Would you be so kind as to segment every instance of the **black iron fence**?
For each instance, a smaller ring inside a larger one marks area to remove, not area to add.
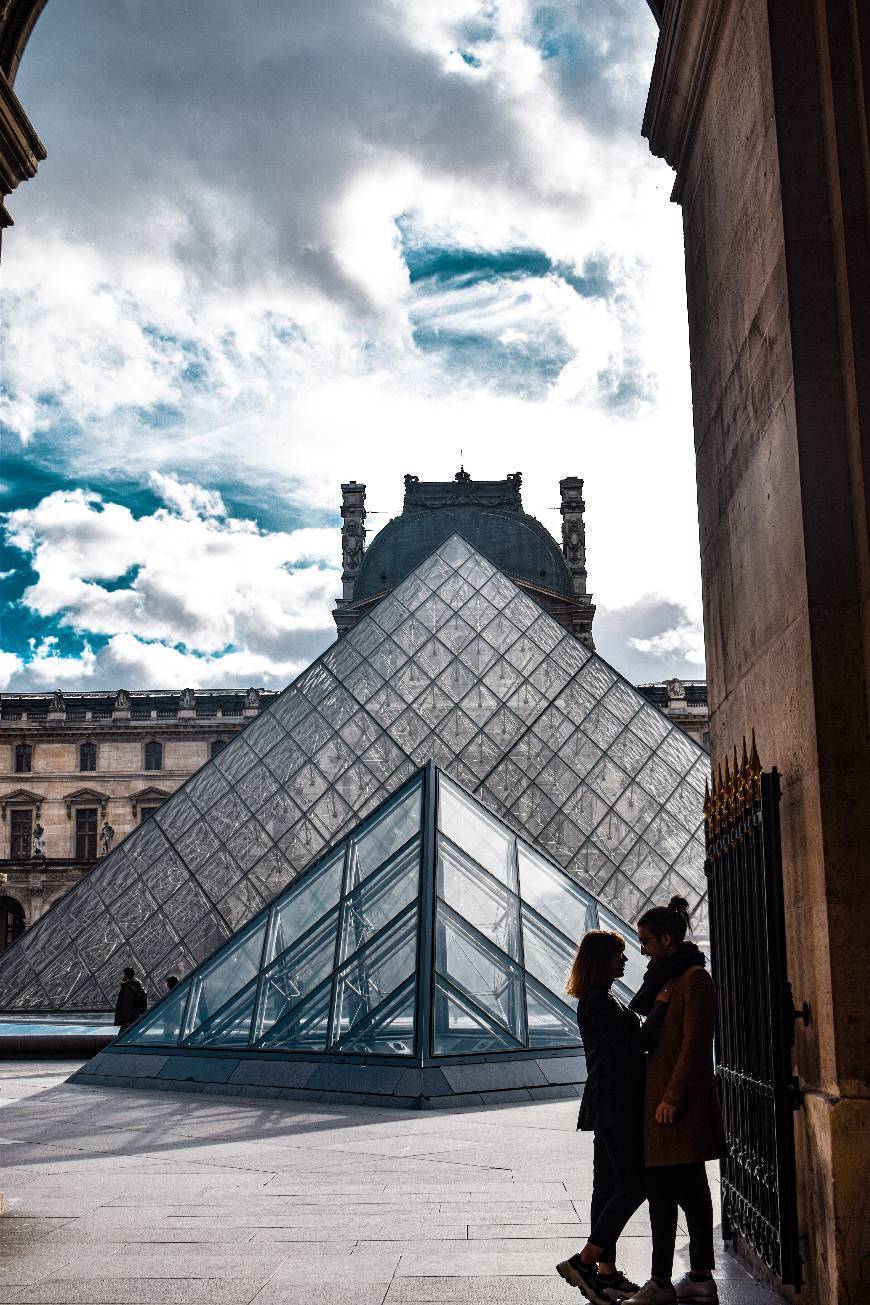
[[[742,759],[719,770],[705,800],[706,865],[709,893],[712,968],[719,994],[716,1062],[727,1140],[727,1153],[722,1162],[722,1221],[725,1240],[741,1238],[782,1282],[799,1289],[802,1281],[797,1222],[793,1113],[802,1102],[792,1069],[795,1017],[809,1020],[807,1007],[796,1013],[787,976],[779,818],[779,772],[762,773],[753,735],[749,756],[744,739]]]

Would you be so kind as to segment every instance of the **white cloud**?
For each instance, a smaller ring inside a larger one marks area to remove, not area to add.
[[[110,644],[95,655],[87,646],[79,658],[59,657],[53,636],[34,650],[29,670],[37,682],[86,678],[128,667],[174,681],[248,679],[255,673],[281,679],[299,665],[299,655],[330,640],[330,607],[340,588],[338,530],[308,528],[290,532],[264,532],[251,521],[213,514],[217,499],[200,488],[164,477],[161,488],[174,505],[137,517],[127,508],[86,490],[60,491],[45,497],[35,507],[13,511],[7,518],[7,540],[26,555],[38,576],[21,601],[34,612],[80,634],[110,636]]]
[[[455,472],[460,449],[475,476],[525,470],[524,503],[558,536],[557,481],[568,473],[586,477],[590,583],[602,614],[662,593],[686,611],[697,609],[699,582],[680,215],[668,201],[670,170],[650,155],[638,132],[655,35],[653,19],[636,0],[590,0],[579,20],[574,0],[536,6],[529,0],[376,0],[364,5],[298,0],[290,23],[284,0],[259,0],[256,25],[233,0],[178,5],[171,0],[107,7],[81,0],[48,10],[35,31],[16,86],[50,149],[36,179],[15,193],[16,226],[6,236],[5,419],[28,455],[104,492],[70,491],[13,516],[9,526],[39,573],[25,600],[47,620],[109,640],[86,674],[115,674],[115,658],[141,658],[159,676],[193,677],[178,659],[210,657],[213,678],[237,649],[282,668],[330,631],[329,607],[339,589],[337,531],[264,531],[226,508],[237,500],[335,514],[342,479],[368,483],[371,531],[400,509],[403,472],[440,479]],[[487,252],[531,250],[578,278],[591,261],[607,271],[607,295],[578,294],[558,271],[452,287],[411,281],[402,237],[422,246]],[[138,518],[106,486],[117,480],[149,482],[165,506]],[[619,648],[658,666],[691,646],[632,648],[620,634]],[[636,635],[649,641],[681,626],[672,622]]]

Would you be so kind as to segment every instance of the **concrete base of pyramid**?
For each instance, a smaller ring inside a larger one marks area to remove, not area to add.
[[[232,1096],[306,1100],[327,1104],[357,1104],[406,1109],[442,1109],[580,1096],[586,1077],[585,1057],[575,1051],[474,1057],[407,1066],[391,1063],[356,1062],[225,1051],[201,1052],[183,1049],[120,1047],[102,1051],[68,1079],[69,1083],[110,1087],[192,1092]]]

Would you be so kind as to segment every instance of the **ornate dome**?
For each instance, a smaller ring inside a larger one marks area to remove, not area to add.
[[[569,597],[573,595],[571,572],[556,541],[539,521],[523,511],[520,494],[521,478],[519,472],[501,481],[473,481],[462,471],[453,482],[420,482],[416,477],[406,476],[404,511],[381,530],[366,549],[353,586],[353,603],[358,603],[394,587],[453,534],[459,534],[504,573],[529,584]]]

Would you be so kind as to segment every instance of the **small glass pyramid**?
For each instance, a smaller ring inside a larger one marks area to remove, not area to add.
[[[680,892],[705,920],[702,799],[709,758],[693,741],[459,536],[454,535],[312,665],[214,759],[207,763],[0,956],[0,1010],[111,1010],[124,965],[133,965],[154,999],[163,992],[163,976],[189,974],[430,758],[525,840],[621,917],[633,922],[648,902]],[[465,853],[514,893],[499,860],[506,845],[484,821]],[[374,832],[370,843],[357,849],[353,883],[360,887],[383,851]],[[444,999],[459,1020],[460,996],[446,989]],[[548,945],[543,933],[534,947],[543,968]],[[445,872],[451,884],[464,874],[458,863]],[[306,1036],[314,1036],[313,1014],[305,1017]],[[444,947],[461,946],[448,928]]]
[[[563,991],[578,942],[588,928],[607,927],[623,933],[631,956],[630,976],[640,975],[640,953],[630,928],[604,910],[555,863],[540,854],[430,763],[291,885],[119,1040],[129,1046],[299,1053],[305,1055],[404,1057],[428,1064],[455,1055],[579,1048],[575,1003]],[[633,990],[630,981],[616,985],[625,997]]]

